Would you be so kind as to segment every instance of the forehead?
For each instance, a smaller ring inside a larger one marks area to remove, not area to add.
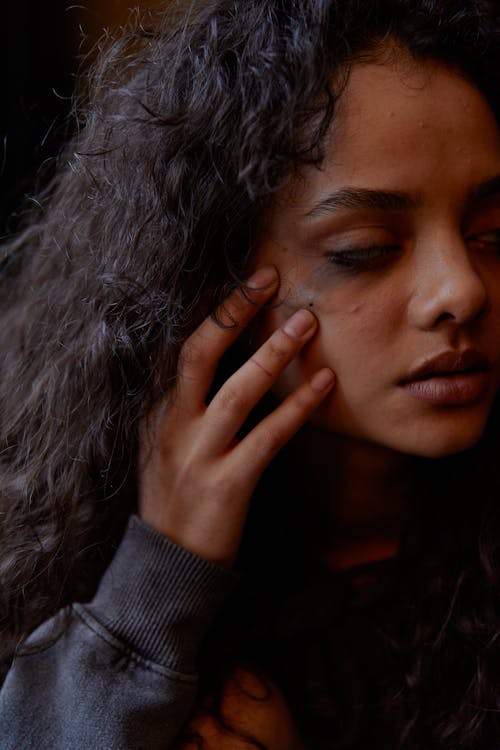
[[[458,146],[462,151],[453,153],[467,157],[478,151],[481,146],[489,146],[498,144],[498,127],[487,101],[474,84],[459,73],[438,63],[402,60],[384,64],[354,65],[344,95],[340,98],[336,121],[330,136],[330,154],[337,151],[337,158],[343,153],[352,157],[361,148],[363,158],[385,157],[393,161],[399,150],[413,148],[416,160],[419,152],[430,147],[447,149],[451,142],[455,150]],[[411,155],[405,151],[404,154],[407,160]],[[478,143],[477,135],[484,136]]]
[[[472,82],[453,69],[433,61],[418,61],[402,56],[389,62],[358,63],[353,66],[346,86],[338,102],[336,113],[325,144],[325,158],[320,168],[308,167],[299,176],[291,180],[284,203],[309,210],[313,201],[332,188],[350,186],[403,191],[421,196],[453,195],[460,201],[459,191],[469,191],[471,187],[500,172],[500,135],[497,121],[486,99]]]

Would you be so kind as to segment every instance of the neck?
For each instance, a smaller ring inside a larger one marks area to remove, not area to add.
[[[300,465],[306,479],[310,531],[314,548],[319,550],[320,558],[336,569],[345,569],[363,563],[393,557],[397,552],[401,535],[408,519],[412,461],[411,457],[371,444],[333,434],[308,425],[299,433],[290,447],[295,465]]]

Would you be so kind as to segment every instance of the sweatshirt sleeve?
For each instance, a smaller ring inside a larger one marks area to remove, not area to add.
[[[87,750],[91,748],[108,750],[168,750],[188,717],[197,692],[196,656],[203,637],[222,603],[239,579],[235,572],[202,559],[173,543],[134,516],[92,602],[73,605],[68,624],[61,613],[40,627],[29,639],[22,654],[16,657],[0,692],[0,749],[9,750]]]

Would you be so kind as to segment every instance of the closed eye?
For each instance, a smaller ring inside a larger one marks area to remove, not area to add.
[[[474,246],[480,246],[481,249],[500,252],[500,229],[494,229],[494,230],[474,235],[468,238],[468,242],[474,244]]]
[[[381,246],[370,246],[362,248],[351,248],[328,253],[328,262],[343,269],[352,271],[376,269],[385,265],[388,261],[393,259],[401,250],[400,245],[385,245]]]

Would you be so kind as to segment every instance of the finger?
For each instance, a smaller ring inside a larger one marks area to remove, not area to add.
[[[206,318],[186,341],[181,351],[178,370],[177,398],[189,403],[199,405],[203,403],[212,383],[219,360],[262,306],[275,293],[279,280],[278,273],[272,265],[260,269],[247,280],[244,286],[234,290],[209,318]]]
[[[245,364],[227,380],[209,404],[205,417],[206,433],[213,451],[217,452],[226,448],[233,439],[251,410],[271,387],[285,368],[299,352],[306,342],[310,340],[317,328],[317,320],[311,312],[305,309],[295,312],[283,326],[276,330]]]
[[[324,368],[318,372],[306,383],[302,385],[291,394],[269,415],[254,428],[233,450],[232,457],[235,462],[235,466],[245,466],[250,470],[251,474],[249,481],[256,483],[263,471],[280,450],[307,421],[331,390],[335,382],[335,375],[330,369]]]

